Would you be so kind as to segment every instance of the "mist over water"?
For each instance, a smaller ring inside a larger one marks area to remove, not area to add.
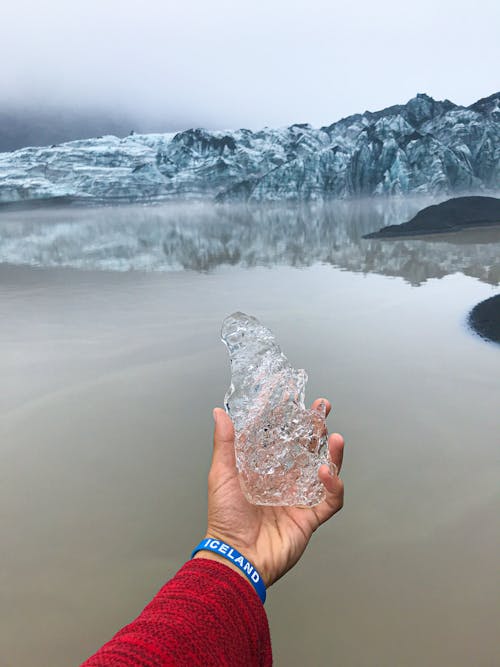
[[[78,664],[136,614],[186,559],[205,528],[206,478],[211,454],[212,406],[221,404],[230,379],[227,355],[218,335],[223,317],[237,309],[253,314],[272,329],[291,363],[308,371],[308,399],[326,395],[334,404],[328,427],[346,436],[344,511],[316,533],[301,563],[268,592],[268,608],[276,665],[378,665],[488,667],[495,663],[497,647],[495,580],[498,548],[497,456],[500,359],[497,346],[483,342],[465,327],[468,309],[498,290],[500,240],[492,230],[424,240],[364,241],[360,236],[384,225],[407,220],[424,205],[420,199],[387,202],[349,202],[317,207],[141,206],[13,212],[0,216],[0,485],[2,664],[21,666]]]
[[[45,267],[64,267],[118,271],[211,271],[223,266],[256,267],[292,266],[304,267],[322,263],[357,272],[399,276],[415,285],[459,271],[495,285],[500,281],[500,229],[481,229],[453,235],[432,236],[424,240],[363,240],[363,235],[384,226],[409,220],[420,208],[434,201],[429,198],[403,198],[390,200],[357,200],[298,206],[183,204],[89,208],[60,208],[4,213],[1,219],[0,246],[0,262]]]

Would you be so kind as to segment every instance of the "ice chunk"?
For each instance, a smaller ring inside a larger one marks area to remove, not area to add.
[[[262,325],[256,318],[237,311],[224,320],[221,335],[230,355],[231,369],[231,385],[225,397],[225,407],[234,424],[236,460],[241,486],[246,498],[253,504],[262,505],[313,506],[324,500],[325,490],[318,478],[318,468],[325,463],[334,469],[328,453],[325,405],[318,410],[305,409],[304,394],[307,375],[305,371],[294,369],[282,352],[271,331]]]

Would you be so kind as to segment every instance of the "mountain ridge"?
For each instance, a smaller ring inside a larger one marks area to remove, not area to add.
[[[437,101],[423,92],[402,105],[394,105],[378,111],[352,115],[316,129],[303,122],[280,128],[220,130],[193,128],[174,133],[134,134],[120,139],[111,135],[88,140],[78,140],[49,147],[29,147],[0,155],[0,202],[28,201],[63,196],[90,202],[111,201],[159,201],[169,199],[208,199],[218,201],[316,200],[362,196],[483,192],[500,188],[500,93],[495,93],[464,108],[448,100]]]

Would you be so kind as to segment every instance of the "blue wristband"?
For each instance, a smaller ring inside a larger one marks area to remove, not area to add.
[[[235,549],[226,543],[216,539],[209,538],[205,538],[192,550],[191,559],[199,550],[206,550],[221,555],[240,569],[245,575],[254,588],[262,602],[265,603],[266,597],[266,588],[261,576],[252,564],[241,554]]]

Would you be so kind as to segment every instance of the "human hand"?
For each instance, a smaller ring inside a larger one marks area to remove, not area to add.
[[[279,506],[256,506],[247,501],[240,487],[234,452],[234,429],[230,417],[219,407],[214,412],[215,427],[213,456],[208,478],[208,524],[206,536],[226,542],[243,554],[255,567],[268,587],[281,577],[297,562],[304,551],[313,532],[322,524],[343,507],[343,482],[337,475],[332,475],[327,464],[319,467],[318,475],[326,490],[326,497],[319,505],[306,508]],[[340,473],[344,442],[340,434],[330,434],[328,445],[331,459]],[[195,557],[210,558],[228,564],[226,559],[210,552],[200,550]],[[326,405],[326,414],[330,413],[331,405],[324,399],[317,399],[311,407],[317,409],[322,400]]]

